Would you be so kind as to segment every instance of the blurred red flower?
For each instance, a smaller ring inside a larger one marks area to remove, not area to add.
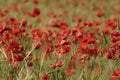
[[[48,74],[43,74],[42,76],[42,80],[48,80],[50,77],[50,75]]]

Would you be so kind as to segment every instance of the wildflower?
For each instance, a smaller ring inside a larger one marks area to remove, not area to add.
[[[51,68],[54,69],[57,67],[56,63],[55,63],[51,65]]]
[[[21,23],[22,26],[26,26],[27,25],[27,21],[26,20],[22,20]]]
[[[61,54],[65,54],[64,55],[70,52],[71,50],[71,46],[65,45],[67,46],[63,46],[60,51],[61,51]]]
[[[30,68],[33,64],[32,62],[28,62],[27,64]]]
[[[39,4],[40,2],[40,0],[33,0],[31,1],[35,4]]]
[[[34,8],[32,16],[35,17],[39,16],[40,14],[40,9],[38,8]]]
[[[18,54],[17,53],[14,57],[15,61],[22,61],[23,59],[22,55]]]
[[[98,12],[97,15],[98,17],[102,17],[104,14],[102,12]]]
[[[88,48],[88,54],[91,56],[97,56],[99,53],[99,49],[95,48]]]
[[[120,69],[114,71],[113,72],[112,76],[110,80],[120,80]]]
[[[50,77],[50,75],[48,74],[43,74],[42,76],[42,80],[48,80]]]
[[[1,24],[0,25],[0,34],[5,28],[6,27]]]
[[[64,63],[63,61],[58,61],[56,65],[58,66],[56,67],[61,67],[65,64]]]
[[[67,71],[66,76],[72,76],[70,75],[74,74],[74,69],[68,68],[66,69],[66,73]]]

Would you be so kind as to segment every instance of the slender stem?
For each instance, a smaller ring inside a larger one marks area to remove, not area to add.
[[[104,32],[102,31],[104,39],[107,45],[107,43],[108,43]]]
[[[120,30],[120,22],[118,17],[117,23],[118,21],[117,25],[119,30]]]
[[[32,47],[31,51],[29,51],[27,55],[23,60],[26,60],[35,49],[38,43],[36,45]]]
[[[7,60],[8,58],[4,50],[4,48],[2,48],[3,55],[4,55]]]

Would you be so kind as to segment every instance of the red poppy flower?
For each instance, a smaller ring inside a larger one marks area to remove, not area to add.
[[[72,76],[70,75],[74,74],[74,69],[68,68],[66,69],[66,73],[67,71],[66,76]]]
[[[102,12],[98,12],[97,15],[98,17],[102,17],[104,14]]]
[[[34,8],[32,16],[35,17],[39,16],[40,14],[40,9],[38,8]]]
[[[31,1],[35,4],[39,4],[40,2],[40,0],[33,0]]]
[[[28,62],[27,64],[29,67],[33,66],[33,63],[32,62]]]
[[[51,68],[54,69],[57,67],[56,63],[55,63],[51,65]]]
[[[113,72],[112,76],[110,80],[120,80],[120,69],[114,71]]]
[[[5,28],[6,27],[1,24],[0,25],[0,34]]]
[[[58,66],[56,67],[61,67],[65,64],[64,63],[63,61],[58,61],[56,65]]]
[[[43,74],[42,76],[42,80],[48,80],[50,77],[50,75],[48,74]]]
[[[95,58],[98,54],[99,56],[99,49],[95,48],[88,48],[88,54],[91,56],[95,56]]]
[[[22,20],[21,23],[22,26],[26,26],[27,25],[27,21],[26,20]]]

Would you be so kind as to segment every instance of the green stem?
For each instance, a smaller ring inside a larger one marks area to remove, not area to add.
[[[107,43],[108,43],[104,32],[102,31],[104,39],[107,45]]]
[[[119,30],[120,30],[120,26],[119,17],[117,21],[119,22],[118,23],[117,25]]]

